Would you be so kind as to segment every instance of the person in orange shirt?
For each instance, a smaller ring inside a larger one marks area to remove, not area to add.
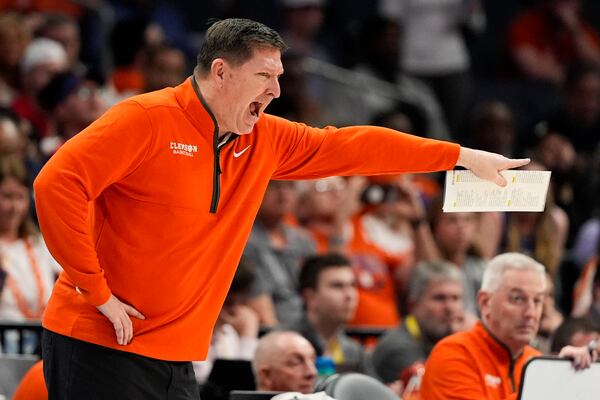
[[[411,177],[407,175],[396,176],[374,177],[370,179],[372,183],[363,191],[362,200],[366,205],[364,213],[357,215],[353,218],[353,234],[348,246],[348,252],[351,258],[357,279],[357,287],[359,291],[359,301],[355,315],[349,326],[371,326],[391,328],[400,324],[400,310],[405,311],[407,281],[416,263],[423,260],[428,261],[437,258],[437,253],[431,232],[425,217],[425,211],[418,189],[412,184]]]
[[[470,149],[451,143],[421,138],[380,127],[313,128],[264,113],[266,106],[281,94],[278,80],[283,72],[281,53],[286,47],[278,33],[259,23],[244,19],[227,19],[214,23],[207,31],[193,75],[179,86],[136,96],[119,103],[61,147],[40,172],[34,184],[39,223],[50,250],[64,269],[56,284],[43,319],[44,334],[42,340],[45,379],[51,399],[198,399],[191,361],[205,359],[214,326],[269,181],[315,178],[337,175],[372,175],[452,169],[456,165],[471,169],[477,175],[501,185],[507,184],[498,171],[526,164],[528,160],[512,160],[496,154]]]
[[[541,353],[528,345],[537,334],[546,292],[546,275],[544,266],[529,257],[519,253],[506,253],[495,257],[489,262],[484,273],[481,289],[478,295],[478,301],[481,312],[481,321],[477,322],[471,330],[454,334],[443,339],[434,347],[427,361],[420,389],[421,398],[429,400],[468,399],[495,400],[517,398],[522,370],[526,362]],[[588,346],[579,347],[567,346],[559,352],[559,357],[571,358],[576,369],[587,368],[598,357],[597,350],[590,351]]]
[[[48,392],[45,385],[43,370],[43,361],[38,361],[26,373],[17,387],[12,400],[48,400]]]
[[[545,81],[558,84],[564,81],[568,68],[578,63],[588,63],[600,66],[600,37],[592,25],[586,22],[582,10],[582,0],[538,0],[536,6],[520,14],[510,25],[508,29],[507,48],[510,60],[518,77]]]

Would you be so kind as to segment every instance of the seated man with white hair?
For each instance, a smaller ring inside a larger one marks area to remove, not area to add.
[[[427,362],[420,391],[422,398],[430,400],[447,399],[516,399],[519,388],[522,370],[526,362],[533,357],[541,354],[528,344],[534,339],[538,331],[546,290],[545,268],[530,257],[517,253],[505,253],[492,259],[484,272],[481,289],[478,294],[478,302],[481,313],[481,319],[471,330],[454,334],[438,342],[432,351]],[[579,347],[565,346],[558,357],[571,358],[576,369],[587,368],[597,357],[597,350],[590,351],[587,346]]]

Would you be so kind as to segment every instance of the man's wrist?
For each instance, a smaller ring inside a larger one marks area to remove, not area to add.
[[[472,160],[474,156],[474,150],[467,147],[461,146],[459,152],[459,156],[455,166],[458,166],[463,167],[468,169],[472,162]]]

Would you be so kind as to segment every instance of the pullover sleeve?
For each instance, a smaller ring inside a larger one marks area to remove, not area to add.
[[[82,132],[64,144],[44,167],[34,182],[35,203],[41,230],[48,248],[55,259],[60,263],[70,280],[76,285],[86,301],[95,306],[105,303],[111,294],[96,253],[89,221],[89,203],[94,200],[109,186],[130,174],[142,163],[148,152],[153,136],[151,124],[146,112],[137,102],[129,100],[115,106]]]
[[[452,169],[458,160],[460,147],[458,144],[419,137],[385,128],[370,126],[358,126],[341,128],[327,127],[323,129],[312,128],[300,123],[291,122],[271,115],[267,122],[269,130],[275,132],[271,141],[278,164],[273,179],[309,179],[337,175],[372,175],[438,171]]]

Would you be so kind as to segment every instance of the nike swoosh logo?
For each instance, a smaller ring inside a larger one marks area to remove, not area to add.
[[[248,150],[251,146],[252,145],[249,145],[241,151],[240,152],[236,152],[234,149],[233,156],[236,158],[240,157],[240,156]]]

